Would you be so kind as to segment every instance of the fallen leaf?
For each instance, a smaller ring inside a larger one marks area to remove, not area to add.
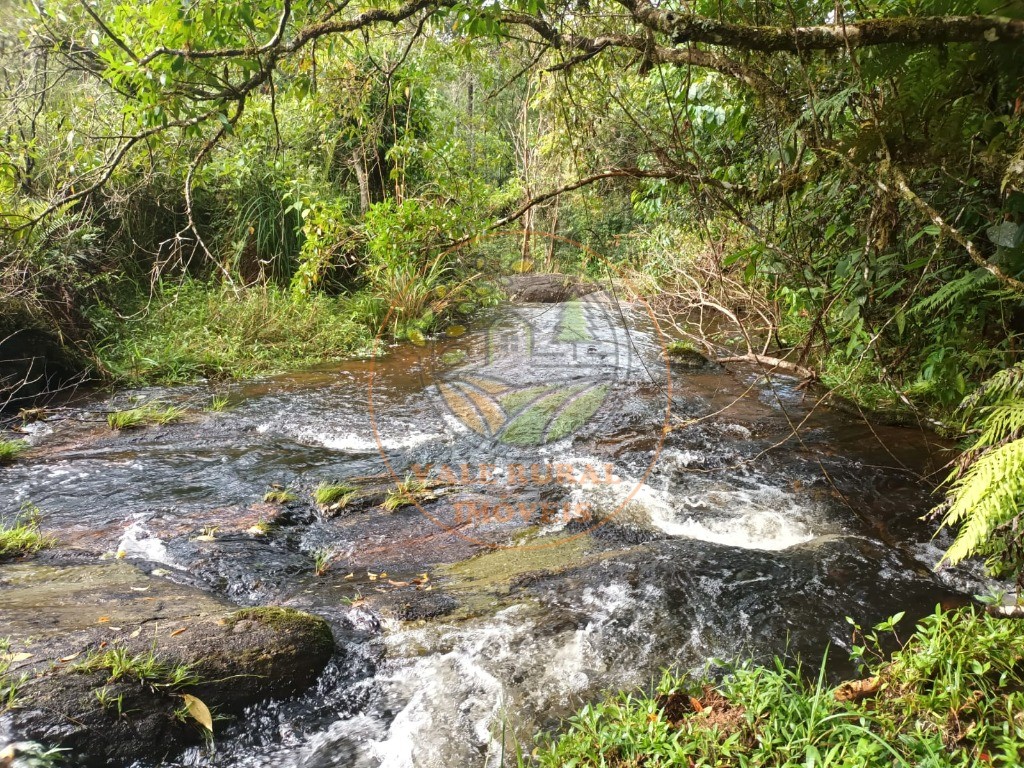
[[[689,697],[689,702],[693,710],[698,713],[703,712],[705,708],[700,701],[696,697]]]
[[[405,581],[398,581],[387,579],[389,584],[395,587],[404,587],[409,585],[409,582]]]
[[[81,651],[76,653],[68,656],[62,657],[57,661],[62,663],[66,663],[71,661],[81,655]]]
[[[7,653],[0,655],[0,660],[7,662],[13,663],[25,660],[32,657],[31,653],[20,652],[18,653]]]
[[[143,592],[147,591],[151,588],[147,586],[148,587],[131,587],[132,591]]]
[[[194,537],[193,541],[202,542],[212,542],[216,540],[214,536],[206,534]]]
[[[351,572],[344,576],[344,579],[351,579],[355,577],[355,576],[354,572]]]
[[[213,725],[212,716],[207,706],[198,698],[189,694],[184,694],[183,697],[185,705],[190,716],[208,731],[213,733]]]
[[[128,636],[132,638],[138,637],[141,633],[142,629],[141,625]]]
[[[170,635],[172,637],[183,633],[187,631],[188,627],[181,627],[171,632]]]
[[[107,623],[111,620],[109,616],[102,616],[98,618],[98,623]]]
[[[378,579],[378,574],[376,573],[371,572],[367,571],[367,575],[370,581],[375,581]]]
[[[868,697],[876,693],[882,683],[878,675],[864,680],[848,681],[843,683],[836,688],[834,692],[834,696],[836,700],[841,702],[852,701],[858,701]]]

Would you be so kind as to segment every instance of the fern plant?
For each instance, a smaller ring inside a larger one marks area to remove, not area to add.
[[[945,527],[959,527],[956,539],[943,558],[944,563],[954,564],[974,555],[984,556],[989,570],[996,576],[1013,576],[1024,586],[1024,435],[1024,363],[998,372],[960,405],[965,425],[975,437],[947,479],[947,499],[937,510]]]

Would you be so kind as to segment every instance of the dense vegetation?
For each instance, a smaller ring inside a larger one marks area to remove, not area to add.
[[[1023,636],[1013,624],[967,610],[929,615],[903,648],[885,662],[878,652],[879,633],[891,633],[895,622],[888,620],[856,647],[867,677],[835,687],[827,684],[824,665],[813,679],[780,661],[772,668],[745,663],[727,671],[718,686],[665,674],[652,696],[626,694],[585,708],[571,719],[565,734],[537,751],[538,764],[546,767],[709,766],[888,766],[1018,766],[1024,758],[1024,726],[1021,722]]]
[[[1024,321],[1024,3],[1020,0],[698,0],[652,4],[646,0],[416,0],[376,3],[246,0],[57,0],[46,2],[0,2],[0,284],[0,339],[30,328],[54,340],[98,377],[121,382],[177,381],[250,374],[363,352],[380,336],[419,338],[496,299],[476,278],[489,269],[601,271],[606,263],[635,292],[655,295],[668,322],[683,323],[715,351],[778,364],[870,409],[902,409],[967,437],[942,513],[961,533],[947,560],[982,554],[1001,575],[1020,578],[1024,568],[1024,367],[1019,344]],[[545,232],[593,248],[597,261]]]

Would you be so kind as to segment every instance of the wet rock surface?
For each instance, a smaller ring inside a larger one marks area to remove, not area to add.
[[[570,275],[554,274],[526,274],[507,277],[502,280],[501,284],[511,301],[523,303],[556,303],[578,298],[597,292],[601,286]]]
[[[19,679],[16,704],[2,716],[1,735],[67,748],[76,765],[125,765],[137,759],[174,756],[183,746],[203,741],[205,730],[184,710],[185,693],[199,698],[218,719],[240,713],[245,707],[271,697],[290,697],[313,684],[336,650],[331,630],[323,619],[293,610],[273,607],[241,608],[207,593],[148,574],[133,564],[122,562],[82,565],[43,565],[26,561],[0,567],[0,624],[9,641],[10,679]]]

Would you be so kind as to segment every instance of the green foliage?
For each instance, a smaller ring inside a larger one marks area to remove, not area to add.
[[[40,509],[31,504],[25,504],[18,515],[12,521],[0,516],[0,560],[32,554],[51,545],[53,541],[41,533],[39,526]]]
[[[939,610],[924,619],[906,645],[886,663],[870,640],[855,649],[862,660],[866,646],[878,654],[865,679],[833,688],[826,683],[824,661],[819,674],[809,680],[800,666],[791,667],[778,660],[768,668],[746,661],[735,666],[715,688],[709,680],[691,680],[666,673],[653,696],[626,693],[586,707],[569,720],[563,733],[538,751],[537,765],[617,768],[636,765],[758,766],[927,766],[1018,765],[1024,752],[1024,727],[1015,715],[1024,703],[1022,667],[1024,637],[1014,623],[968,609],[945,613]],[[882,624],[868,636],[889,633],[898,618]]]
[[[208,378],[239,377],[342,358],[368,350],[369,333],[361,323],[359,302],[319,295],[298,302],[286,291],[270,286],[239,291],[188,283],[160,294],[144,318],[122,328],[99,348],[98,355],[109,372],[124,382],[177,382]]]
[[[964,401],[961,407],[966,427],[970,427],[972,436],[966,450],[949,477],[946,502],[939,508],[944,526],[957,528],[956,539],[945,555],[944,562],[955,564],[970,556],[985,556],[990,570],[999,576],[1015,576],[1019,583],[1024,577],[1024,533],[1021,529],[1021,511],[1024,506],[1024,364],[1018,364],[995,375]]]

